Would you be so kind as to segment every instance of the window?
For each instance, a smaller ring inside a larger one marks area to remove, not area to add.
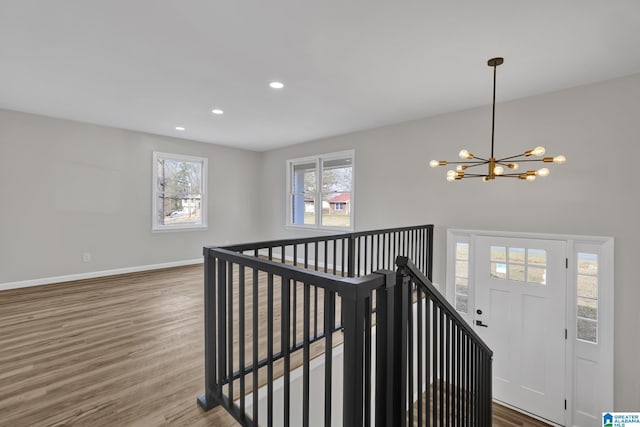
[[[490,251],[490,273],[493,278],[503,279],[537,285],[546,285],[546,277],[547,255],[545,250],[529,248],[508,247],[502,246],[491,246]]]
[[[287,165],[287,222],[289,226],[314,228],[343,229],[353,229],[353,183],[354,151],[347,151],[300,159],[288,160]]]
[[[469,244],[467,243],[457,242],[455,250],[455,307],[457,311],[467,314],[468,312],[469,288]]]
[[[206,228],[207,224],[206,207],[207,158],[153,152],[153,200],[152,227],[153,231]]]
[[[590,342],[597,343],[598,302],[598,255],[594,253],[578,252],[577,255],[577,338],[581,340]]]

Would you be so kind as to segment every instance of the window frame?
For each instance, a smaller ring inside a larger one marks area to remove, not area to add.
[[[322,230],[344,232],[355,230],[355,208],[355,150],[346,150],[344,151],[322,154],[286,160],[285,214],[285,228],[292,229]],[[322,225],[322,197],[323,193],[321,188],[324,162],[349,158],[351,166],[351,185],[349,207],[349,226],[345,227],[339,226],[332,226]],[[295,166],[299,164],[307,164],[310,163],[315,163],[316,178],[314,196],[314,206],[317,202],[321,209],[314,209],[314,224],[297,224],[293,222],[291,199],[294,194],[292,186],[293,184],[293,171]]]
[[[208,162],[208,158],[196,156],[170,153],[154,151],[152,158],[152,232],[156,232],[202,230],[208,230],[207,212]],[[201,181],[200,202],[201,218],[200,223],[194,224],[170,224],[172,225],[159,224],[157,215],[159,195],[157,185],[158,175],[157,166],[158,160],[164,160],[183,161],[201,164]]]

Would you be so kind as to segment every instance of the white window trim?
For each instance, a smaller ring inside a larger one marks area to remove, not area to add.
[[[207,208],[208,158],[201,157],[153,151],[152,168],[152,232],[162,232],[191,231],[204,230],[208,229],[207,212]],[[158,224],[157,217],[158,200],[157,193],[157,162],[159,158],[163,158],[187,161],[197,163],[202,163],[201,214],[201,224],[186,224],[164,225]]]
[[[355,188],[356,184],[355,173],[356,168],[355,163],[355,150],[346,150],[342,151],[287,160],[286,165],[286,173],[285,204],[286,220],[285,229],[311,230],[336,232],[355,231]],[[350,227],[323,226],[320,222],[321,214],[321,209],[315,209],[315,224],[294,224],[290,204],[292,166],[299,163],[310,163],[315,162],[317,174],[316,179],[316,197],[322,204],[321,177],[320,170],[321,162],[332,160],[341,159],[344,158],[351,158],[352,178],[350,196],[350,209],[349,213],[350,221]]]

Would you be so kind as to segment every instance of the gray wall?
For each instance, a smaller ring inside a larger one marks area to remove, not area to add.
[[[260,214],[259,194],[257,186],[261,171],[260,154],[213,145],[56,119],[4,110],[0,111],[0,283],[195,259],[201,257],[203,245],[254,240],[258,234]],[[208,178],[209,193],[208,206],[209,227],[207,231],[151,232],[151,177],[152,155],[153,150],[206,157],[209,161]],[[82,255],[85,251],[92,253],[92,262],[83,264]]]
[[[489,156],[491,124],[490,106],[322,140],[265,153],[263,159],[262,200],[270,207],[263,212],[264,227],[270,238],[310,234],[285,229],[285,159],[354,148],[356,152],[355,193],[355,225],[357,230],[406,225],[432,223],[436,225],[434,282],[445,284],[445,229],[457,228],[609,236],[615,237],[615,410],[630,411],[640,409],[640,281],[638,273],[640,200],[637,188],[637,161],[640,157],[640,74],[629,77],[510,102],[497,105],[496,115],[496,155],[511,155],[542,144],[550,155],[565,154],[569,161],[563,166],[551,166],[551,176],[532,183],[506,180],[489,183],[469,180],[450,183],[445,181],[446,168],[431,169],[427,164],[430,159],[455,159],[459,150],[464,147],[481,156]]]

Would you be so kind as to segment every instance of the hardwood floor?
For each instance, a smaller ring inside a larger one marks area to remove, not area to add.
[[[423,408],[419,408],[418,401],[414,402],[413,407],[413,426],[426,425],[428,420],[430,425],[448,425],[455,426],[465,422],[466,418],[460,414],[452,411],[447,420],[447,412],[442,412],[437,398],[435,401],[437,411],[434,415],[434,401],[433,396],[434,390],[433,386],[430,386],[429,400],[426,395],[428,394],[424,393],[420,402]],[[492,426],[497,427],[541,427],[550,426],[548,424],[494,402],[492,406]],[[455,405],[453,395],[455,391],[451,390],[451,405]],[[436,418],[435,423],[432,417],[435,415]],[[445,397],[447,391],[443,390]],[[407,414],[408,421],[410,414]],[[418,414],[419,409],[422,413]]]
[[[0,292],[0,426],[88,425],[95,426],[157,426],[166,425],[203,426],[235,426],[235,421],[219,407],[205,414],[196,405],[196,397],[203,392],[203,353],[202,266],[196,266],[63,284]]]
[[[67,425],[90,426],[237,426],[236,422],[220,407],[206,413],[197,408],[196,397],[203,392],[203,281],[202,266],[192,266],[0,292],[0,426],[58,426]],[[512,411],[498,407],[494,412],[494,426],[542,426]]]
[[[492,413],[493,417],[493,421],[492,425],[495,427],[545,427],[551,425],[541,421],[540,421],[501,405],[494,403]]]

